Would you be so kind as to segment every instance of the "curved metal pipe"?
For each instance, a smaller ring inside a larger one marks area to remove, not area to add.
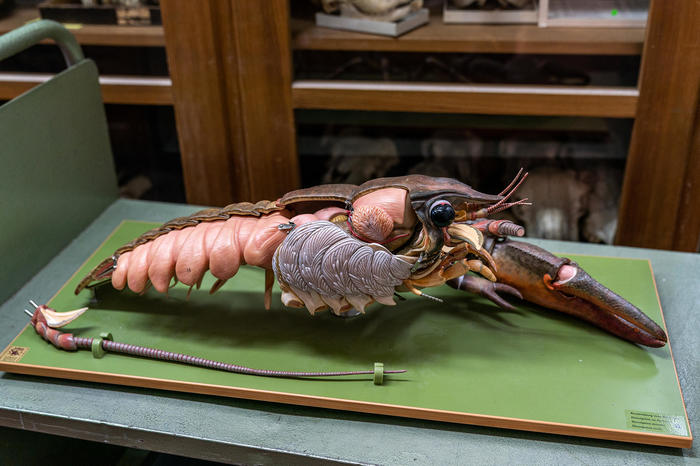
[[[83,60],[84,56],[81,48],[74,36],[64,27],[60,24],[54,21],[48,20],[40,20],[25,25],[1,36],[0,37],[0,61],[17,54],[46,39],[50,39],[54,40],[61,50],[65,59],[67,66],[71,66]]]

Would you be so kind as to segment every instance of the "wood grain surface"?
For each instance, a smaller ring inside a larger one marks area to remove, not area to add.
[[[637,92],[635,88],[573,87],[564,86],[482,85],[416,83],[355,82],[349,81],[304,81],[294,81],[293,88],[294,107],[324,109],[456,113],[520,115],[594,116],[599,117],[633,117],[636,109]]]
[[[221,13],[221,8],[228,8],[228,3],[224,1],[179,2],[174,0],[166,0],[161,2],[170,74],[173,82],[173,95],[187,200],[191,203],[210,205],[225,205],[249,193],[246,172],[235,164],[232,155],[234,151],[230,138],[228,101],[224,84],[226,64],[221,54],[222,38],[219,34],[220,28],[213,27],[215,21],[228,16]]]
[[[653,0],[649,14],[649,22],[640,78],[640,96],[627,164],[619,213],[619,223],[616,243],[622,245],[691,251],[697,250],[700,233],[700,206],[697,201],[698,189],[696,185],[700,182],[700,155],[698,109],[700,88],[700,2],[668,2]]]
[[[153,77],[105,76],[100,76],[100,80],[103,102],[113,104],[156,105],[170,105],[173,103],[170,78]],[[43,73],[20,73],[2,72],[0,76],[0,100],[10,100],[31,89],[37,85],[50,79],[55,75]]]
[[[275,199],[290,191],[299,187],[299,171],[296,149],[296,141],[291,94],[292,74],[289,22],[289,4],[287,0],[271,0],[264,2],[252,2],[245,0],[231,0],[231,21],[235,48],[227,59],[232,63],[227,80],[228,88],[237,83],[238,91],[230,91],[229,109],[237,112],[232,115],[231,128],[239,143],[249,183],[249,198],[244,200]]]
[[[678,224],[675,232],[674,241],[675,249],[692,252],[698,252],[700,249],[700,213],[697,204],[700,196],[700,106],[699,104],[697,111],[693,128],[693,139],[690,144],[688,161],[683,185],[684,187],[679,208],[679,213]]]
[[[210,0],[196,3],[165,0],[162,4],[168,58],[171,75],[188,202],[209,205],[224,205],[232,202],[275,198],[298,186],[298,171],[291,99],[291,58],[289,52],[288,3],[281,0],[258,3],[235,0]]]
[[[318,27],[309,19],[295,19],[292,23],[294,49],[416,52],[503,53],[571,54],[612,55],[639,55],[642,50],[644,35],[644,28],[540,28],[535,25],[467,25],[443,24],[441,16],[432,16],[429,24],[408,33],[396,39],[374,35]]]
[[[166,45],[162,26],[129,26],[78,24],[71,27],[71,31],[75,36],[79,43],[85,45],[118,46],[146,46],[153,47]],[[0,19],[0,34],[4,34],[29,22],[40,18],[40,14],[37,8],[18,7],[8,16]],[[53,43],[48,40],[42,43]]]

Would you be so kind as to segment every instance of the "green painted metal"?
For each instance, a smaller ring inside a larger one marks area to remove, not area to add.
[[[284,309],[275,294],[271,311],[262,309],[263,271],[245,267],[221,291],[212,296],[199,289],[187,302],[185,286],[172,289],[168,297],[151,292],[143,296],[102,288],[97,303],[90,303],[91,310],[65,330],[81,336],[95,336],[104,331],[112,332],[116,340],[256,367],[301,370],[371,369],[375,361],[382,361],[387,369],[408,368],[408,374],[386,375],[382,386],[373,385],[373,376],[358,377],[351,381],[278,379],[254,377],[110,354],[96,360],[89,351],[70,353],[57,350],[37,337],[29,327],[13,344],[30,348],[20,363],[211,384],[343,399],[651,433],[629,422],[630,413],[653,413],[672,421],[673,435],[690,436],[669,347],[653,349],[636,346],[568,316],[529,306],[520,306],[515,312],[501,311],[489,302],[443,287],[432,292],[448,302],[443,306],[414,296],[392,308],[374,304],[364,316],[345,320],[326,313],[312,317],[305,311]],[[571,256],[601,282],[620,293],[660,323],[661,315],[648,260]],[[90,293],[74,296],[72,290],[84,273],[124,242],[155,225],[147,223],[125,222],[50,303],[57,309],[66,310],[87,305]],[[203,287],[214,283],[208,278]]]
[[[0,212],[5,220],[0,239],[0,252],[2,259],[0,270],[0,302],[6,299],[52,258],[110,204],[117,198],[116,180],[96,67],[93,62],[82,58],[82,53],[73,36],[61,26],[51,21],[38,21],[0,37],[0,59],[18,52],[47,37],[57,40],[71,66],[53,78],[0,107],[0,160],[3,168],[0,172]]]
[[[45,39],[53,39],[61,49],[68,66],[76,64],[84,59],[82,51],[76,39],[67,29],[57,22],[49,20],[42,20],[33,22],[0,36],[0,61],[10,57],[36,44]]]

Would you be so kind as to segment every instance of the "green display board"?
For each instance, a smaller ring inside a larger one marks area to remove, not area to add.
[[[63,311],[88,305],[90,310],[63,330],[79,336],[97,336],[102,332],[112,332],[114,340],[258,368],[307,371],[372,369],[375,361],[383,362],[387,369],[408,369],[406,374],[386,375],[384,385],[373,385],[372,376],[355,376],[349,379],[310,379],[268,378],[237,374],[113,354],[97,360],[90,351],[64,352],[44,342],[29,325],[0,356],[0,369],[12,372],[182,391],[453,422],[689,448],[692,438],[669,345],[656,349],[636,346],[570,316],[528,305],[520,305],[516,311],[504,311],[485,300],[444,286],[430,292],[446,301],[442,304],[412,296],[393,307],[373,304],[362,317],[342,319],[325,312],[311,317],[306,310],[283,308],[276,288],[271,311],[263,308],[264,271],[245,267],[216,294],[207,294],[214,278],[207,276],[202,287],[187,298],[187,287],[177,285],[167,296],[151,291],[142,296],[101,286],[94,301],[88,290],[75,297],[73,288],[88,271],[117,248],[155,224],[123,222],[50,302],[51,307]],[[663,326],[663,318],[648,260],[570,256],[602,283],[621,294]]]

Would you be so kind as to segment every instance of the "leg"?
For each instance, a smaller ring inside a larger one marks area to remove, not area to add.
[[[500,292],[523,299],[521,293],[514,287],[501,283],[493,282],[479,276],[472,274],[466,274],[451,280],[447,281],[448,285],[456,289],[471,292],[486,298],[503,308],[509,310],[516,309],[512,305],[499,295]]]

